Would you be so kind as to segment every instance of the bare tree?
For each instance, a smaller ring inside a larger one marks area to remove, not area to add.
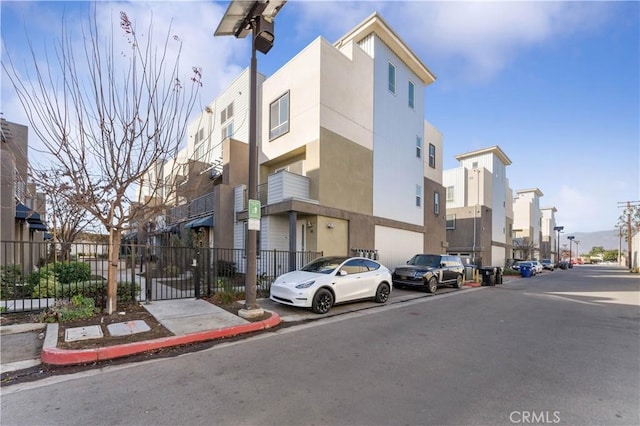
[[[136,211],[145,207],[145,200],[136,199],[135,186],[153,165],[165,158],[174,158],[185,135],[187,121],[195,103],[201,82],[201,70],[194,67],[189,90],[184,88],[179,67],[182,42],[179,37],[171,34],[171,25],[159,44],[153,40],[153,23],[139,33],[125,12],[121,12],[119,26],[127,38],[129,51],[123,52],[116,47],[113,24],[109,34],[104,36],[99,32],[98,19],[95,11],[82,31],[82,40],[78,45],[63,23],[60,40],[54,45],[55,58],[46,57],[46,65],[42,66],[31,46],[31,67],[21,74],[10,57],[1,65],[15,89],[33,130],[53,157],[47,169],[54,169],[69,187],[77,207],[85,210],[105,227],[109,234],[109,261],[106,313],[111,314],[117,309],[117,268],[122,231],[136,216]]]
[[[33,170],[32,179],[49,194],[55,194],[55,196],[48,196],[46,201],[47,207],[47,217],[53,233],[54,241],[60,244],[61,248],[60,252],[61,260],[69,260],[72,245],[82,233],[89,229],[95,231],[95,220],[77,200],[77,195],[74,191],[74,187],[54,171],[45,172],[40,170]]]
[[[532,239],[528,237],[523,237],[519,238],[514,238],[513,241],[514,248],[514,252],[519,251],[520,255],[519,257],[526,260],[531,259],[532,254],[534,249],[535,249],[535,245]]]

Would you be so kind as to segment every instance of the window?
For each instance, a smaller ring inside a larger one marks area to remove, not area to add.
[[[222,110],[220,114],[221,114],[220,123],[222,124],[233,117],[234,111],[233,106],[233,102],[227,106],[227,107]]]
[[[289,94],[288,92],[282,96],[270,105],[270,141],[288,132],[289,130]]]
[[[226,125],[222,127],[221,132],[222,132],[221,135],[222,139],[224,139],[228,137],[232,137],[233,133],[233,120]]]
[[[415,86],[413,82],[409,81],[408,86],[408,104],[409,108],[414,109],[415,103]]]
[[[415,198],[416,203],[416,207],[421,207],[422,188],[420,185],[416,185],[416,200]]]
[[[454,187],[455,186],[450,186],[446,188],[446,201],[449,202],[453,202],[455,199],[454,192],[455,194]]]
[[[477,169],[478,167],[478,163],[479,162],[476,161],[472,162],[472,167],[473,169]]]
[[[435,215],[439,215],[440,205],[439,197],[439,193],[437,192],[438,191],[434,192],[434,213]]]
[[[436,156],[435,147],[433,144],[429,144],[429,166],[433,168],[437,167],[436,166]]]
[[[195,158],[197,160],[199,160],[203,158],[205,154],[205,142],[201,143],[196,147]]]
[[[396,92],[396,69],[394,65],[390,63],[388,65],[388,88],[391,93],[395,94]]]
[[[448,215],[446,215],[446,229],[455,229],[456,214],[450,214]]]
[[[418,137],[416,137],[416,156],[417,158],[421,158],[422,144],[422,138]]]

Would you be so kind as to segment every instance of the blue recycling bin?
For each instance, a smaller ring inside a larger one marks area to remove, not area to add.
[[[521,276],[525,278],[529,278],[533,276],[532,268],[531,266],[521,265],[520,268]]]

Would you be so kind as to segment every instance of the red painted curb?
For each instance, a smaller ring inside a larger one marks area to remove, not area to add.
[[[44,364],[57,365],[69,365],[89,363],[128,356],[148,351],[169,347],[239,335],[245,333],[271,328],[279,324],[281,319],[277,313],[271,312],[271,317],[265,320],[225,328],[192,333],[178,336],[173,336],[152,340],[85,350],[71,350],[56,348],[46,348],[42,350],[41,359]]]

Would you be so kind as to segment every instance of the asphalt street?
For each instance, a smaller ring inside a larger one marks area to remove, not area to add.
[[[84,425],[88,424],[157,425],[239,424],[246,425],[350,424],[495,425],[505,424],[640,425],[640,280],[619,267],[583,266],[516,280],[502,286],[471,289],[359,311],[271,331],[249,339],[217,345],[207,350],[178,357],[110,367],[2,388],[1,419],[2,425]]]

